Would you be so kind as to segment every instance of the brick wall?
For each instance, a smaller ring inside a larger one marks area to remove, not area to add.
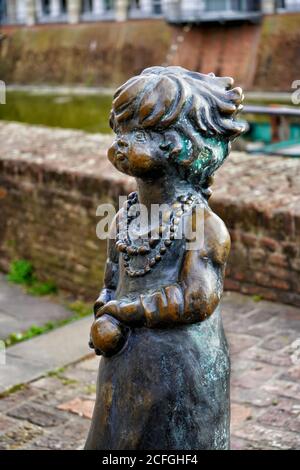
[[[58,287],[93,300],[101,286],[103,266],[106,256],[106,242],[99,240],[96,236],[96,225],[99,219],[96,215],[97,206],[104,202],[117,203],[119,193],[127,194],[131,187],[127,179],[118,177],[115,183],[103,149],[107,147],[111,137],[90,135],[79,132],[55,130],[13,124],[5,125],[0,123],[1,144],[0,171],[0,270],[8,271],[10,262],[15,259],[26,259],[31,261],[39,277],[43,280],[53,280]]]
[[[204,73],[214,72],[218,76],[231,76],[235,78],[236,83],[248,89],[252,86],[256,69],[256,59],[259,47],[261,26],[248,24],[238,25],[218,25],[204,25],[192,28],[189,32],[183,34],[181,28],[176,28],[173,38],[175,42],[178,35],[184,34],[184,42],[180,43],[176,53],[173,57],[172,62],[175,65],[179,64],[186,68]]]
[[[0,161],[0,208],[1,214],[0,237],[0,268],[7,272],[10,262],[15,259],[26,259],[31,261],[39,277],[43,280],[53,280],[60,288],[85,296],[95,296],[101,285],[103,265],[105,258],[105,242],[98,240],[95,232],[97,220],[95,215],[97,206],[103,202],[114,202],[117,195],[111,192],[111,187],[104,181],[99,184],[99,180],[91,176],[73,175],[66,172],[61,173],[49,170],[33,163],[29,164],[17,161],[9,162]],[[116,191],[122,190],[119,186]]]
[[[270,216],[261,210],[252,208],[248,206],[227,204],[219,200],[215,200],[212,204],[215,211],[224,219],[231,234],[232,246],[226,275],[225,288],[270,300],[300,306],[300,255],[299,251],[300,243],[300,234],[299,216],[294,218],[290,213],[282,211]]]
[[[102,282],[102,272],[105,255],[105,243],[97,239],[95,231],[97,222],[96,209],[101,202],[110,201],[117,204],[118,194],[127,194],[133,187],[133,181],[116,172],[105,158],[105,150],[111,140],[110,136],[91,135],[80,132],[22,125],[0,123],[0,268],[6,271],[12,259],[24,258],[31,261],[42,279],[53,279],[59,287],[81,294],[93,300]],[[217,174],[211,204],[213,208],[227,224],[232,238],[232,247],[227,271],[226,288],[272,300],[300,306],[300,159],[246,155],[234,152]]]

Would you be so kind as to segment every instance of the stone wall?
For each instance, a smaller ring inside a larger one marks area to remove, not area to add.
[[[197,25],[188,30],[182,27],[173,27],[160,20],[133,20],[120,23],[108,22],[74,25],[41,25],[30,28],[22,27],[3,27],[0,36],[0,79],[8,83],[31,84],[72,84],[97,85],[112,87],[119,84],[148,66],[164,64],[181,65],[203,73],[213,72],[219,75],[229,75],[235,78],[236,83],[248,89],[291,91],[292,81],[299,79],[300,57],[299,51],[300,35],[300,13],[269,15],[265,16],[261,24]]]
[[[300,79],[300,13],[290,13],[282,15],[271,15],[265,18],[262,24],[260,45],[257,50],[257,63],[256,72],[254,77],[253,88],[260,90],[267,90],[272,91],[281,90],[292,91],[291,86],[294,81]]]
[[[105,151],[112,136],[91,135],[75,131],[43,128],[12,123],[0,123],[0,268],[6,272],[12,259],[24,258],[30,260],[42,279],[53,279],[60,287],[93,300],[101,284],[103,264],[105,257],[105,243],[97,239],[95,231],[97,222],[96,208],[103,201],[117,202],[119,194],[126,194],[133,189],[133,181],[115,171],[105,157]],[[226,288],[272,300],[300,306],[300,159],[246,155],[234,152],[217,174],[211,205],[227,224],[232,238],[232,247],[227,271]]]
[[[172,34],[172,29],[161,20],[144,20],[119,23],[111,22],[94,23],[75,25],[46,25],[29,28],[23,27],[5,27],[0,34],[0,79],[10,84],[82,84],[87,86],[96,85],[111,87],[124,81],[134,74],[137,74],[146,67],[163,63],[169,48]]]

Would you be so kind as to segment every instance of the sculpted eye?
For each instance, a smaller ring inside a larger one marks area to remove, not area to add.
[[[139,142],[145,142],[146,140],[146,136],[145,132],[141,131],[137,131],[135,134],[135,140]]]

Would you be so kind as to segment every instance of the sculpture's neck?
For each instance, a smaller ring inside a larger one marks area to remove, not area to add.
[[[146,180],[137,179],[137,183],[139,196],[139,202],[147,207],[148,211],[150,209],[152,204],[171,204],[175,201],[178,196],[191,193],[196,195],[196,191],[192,188],[191,184],[187,182],[173,176],[172,177],[164,175],[160,178]]]

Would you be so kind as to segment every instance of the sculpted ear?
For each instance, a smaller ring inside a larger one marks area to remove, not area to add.
[[[168,157],[171,157],[176,158],[180,153],[182,149],[182,143],[180,137],[177,132],[169,132],[167,133],[166,133],[164,142],[160,145],[160,149],[164,151],[168,154]]]
[[[172,144],[169,140],[168,142],[161,144],[160,144],[159,148],[164,151],[167,152],[169,152],[170,151],[172,147]]]

